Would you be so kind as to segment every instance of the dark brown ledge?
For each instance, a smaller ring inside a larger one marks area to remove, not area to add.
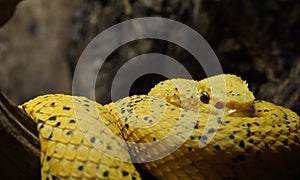
[[[40,179],[39,160],[40,153],[39,146],[38,133],[36,129],[36,126],[32,119],[29,117],[13,103],[0,91],[0,156],[0,179]]]

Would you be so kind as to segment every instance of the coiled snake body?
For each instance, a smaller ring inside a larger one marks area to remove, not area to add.
[[[141,162],[141,166],[159,179],[242,179],[291,178],[299,176],[298,167],[300,147],[299,140],[300,132],[298,115],[290,110],[265,101],[255,100],[254,96],[248,89],[247,84],[235,75],[220,75],[197,81],[178,79],[168,80],[160,83],[151,90],[148,95],[143,95],[127,97],[116,102],[103,106],[86,98],[59,94],[53,94],[40,96],[20,106],[36,121],[41,145],[41,179],[141,179],[139,173],[131,162]]]

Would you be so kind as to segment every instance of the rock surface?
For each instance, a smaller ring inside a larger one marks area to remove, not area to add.
[[[122,21],[138,17],[153,16],[165,17],[179,21],[195,29],[205,38],[215,51],[219,59],[225,73],[231,73],[236,74],[248,81],[257,98],[266,100],[289,107],[300,113],[299,89],[300,85],[299,78],[300,60],[299,52],[300,38],[298,31],[300,27],[300,2],[291,0],[237,1],[201,0],[172,1],[164,0],[143,1],[145,0],[133,1],[126,0],[118,1],[108,1],[84,0],[70,1],[64,0],[60,1],[32,0],[19,3],[15,15],[5,26],[0,29],[0,88],[11,98],[16,102],[20,103],[39,94],[52,93],[71,93],[72,74],[76,66],[77,61],[82,51],[92,38],[105,29]],[[152,52],[164,54],[174,58],[188,69],[194,79],[201,79],[206,76],[202,68],[191,55],[181,48],[171,43],[155,40],[139,40],[124,45],[116,50],[107,60],[98,75],[96,87],[96,98],[102,103],[108,103],[111,99],[110,89],[113,78],[122,65],[132,58],[142,54]],[[130,94],[141,94],[147,92],[155,83],[166,78],[158,75],[147,75],[136,80],[130,90]]]
[[[65,0],[59,1],[34,0],[30,1],[23,1],[18,4],[14,16],[0,30],[0,89],[6,93],[8,97],[17,103],[21,103],[35,96],[47,93],[70,93],[71,87],[71,73],[68,63],[66,53],[68,50],[66,45],[67,23],[72,11],[72,2]]]
[[[299,54],[300,36],[298,32],[300,25],[300,3],[292,0],[284,1],[280,0],[250,1],[241,0],[235,1],[201,0],[171,1],[166,0],[140,1],[131,1],[127,0],[115,2],[109,1],[82,0],[75,11],[70,42],[71,52],[74,68],[79,55],[89,41],[104,29],[121,21],[137,17],[156,16],[177,20],[195,29],[205,38],[215,51],[219,59],[225,73],[237,74],[249,82],[251,88],[258,99],[264,99],[291,108],[300,114],[300,83],[299,79],[300,73],[300,58]],[[113,78],[122,65],[135,56],[151,52],[161,53],[173,57],[187,68],[194,79],[201,79],[205,77],[204,71],[194,58],[181,48],[165,41],[149,40],[142,40],[129,43],[120,47],[106,60],[99,73],[96,88],[96,95],[98,100],[103,103],[109,103],[111,95],[110,89]],[[136,80],[130,94],[145,94],[156,83],[165,78],[161,76],[149,75]]]

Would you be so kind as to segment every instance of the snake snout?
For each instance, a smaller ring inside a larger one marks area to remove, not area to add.
[[[224,100],[224,98],[214,97],[211,99],[210,106],[210,113],[213,114],[218,114],[223,116],[242,117],[253,117],[253,115],[255,111],[253,107],[254,100],[252,101],[242,101],[238,102],[233,99],[230,99]]]

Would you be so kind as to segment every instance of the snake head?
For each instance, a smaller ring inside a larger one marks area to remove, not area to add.
[[[199,113],[210,113],[217,114],[221,113],[228,116],[250,116],[253,112],[253,108],[252,108],[255,98],[252,92],[248,88],[248,84],[239,77],[235,75],[227,74],[223,74],[219,75],[213,76],[200,81],[189,80],[185,79],[172,79],[164,81],[158,84],[153,88],[151,90],[148,95],[153,96],[157,96],[164,97],[166,101],[178,107],[195,111],[199,110]]]
[[[221,109],[225,110],[225,115],[232,116],[250,116],[253,112],[253,105],[255,98],[252,92],[248,88],[248,84],[239,77],[235,75],[227,74],[218,75],[211,77],[207,78],[198,82],[201,86],[207,87],[210,98],[209,104],[212,111],[213,110]]]

